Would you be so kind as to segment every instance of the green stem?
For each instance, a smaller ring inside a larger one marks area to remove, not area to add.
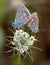
[[[19,52],[18,59],[18,65],[21,65],[20,60],[20,54]]]

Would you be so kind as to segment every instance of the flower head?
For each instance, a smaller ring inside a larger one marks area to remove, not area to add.
[[[12,45],[15,45],[15,49],[21,53],[21,54],[28,51],[30,46],[31,46],[35,43],[33,42],[36,41],[36,40],[34,36],[30,36],[27,32],[25,32],[22,30],[16,30],[16,32],[14,34]]]

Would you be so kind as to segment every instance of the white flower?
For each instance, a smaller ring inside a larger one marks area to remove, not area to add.
[[[33,45],[34,41],[32,41],[34,40],[30,41],[28,45]]]
[[[24,51],[27,51],[28,50],[28,46],[23,46]]]
[[[31,36],[30,39],[36,41],[35,37]]]
[[[29,34],[25,32],[25,36],[27,39],[30,35]]]
[[[22,47],[19,51],[21,54],[25,52],[24,51]]]
[[[19,30],[20,33],[23,33],[23,30]]]
[[[15,46],[15,42],[11,42],[13,46],[14,44]]]
[[[28,51],[30,46],[34,44],[34,40],[35,42],[36,40],[34,36],[30,36],[27,32],[25,32],[22,30],[16,30],[15,35],[14,33],[13,43],[11,43],[16,45],[15,49],[21,53],[21,54]]]
[[[19,51],[19,48],[17,47],[15,47],[15,50]]]

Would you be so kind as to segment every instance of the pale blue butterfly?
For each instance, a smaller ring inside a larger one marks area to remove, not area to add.
[[[39,25],[39,20],[38,16],[36,12],[34,12],[33,14],[32,12],[31,19],[29,21],[28,26],[31,30],[32,32],[36,33],[40,30],[38,29]]]
[[[29,11],[25,6],[26,5],[21,4],[19,5],[18,6],[16,15],[15,20],[12,24],[14,28],[19,28],[26,24],[27,23],[29,18],[31,15]]]

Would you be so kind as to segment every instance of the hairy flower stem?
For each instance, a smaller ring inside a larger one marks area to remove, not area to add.
[[[21,62],[20,58],[21,56],[19,52],[18,57],[18,65],[21,65],[20,60]]]

